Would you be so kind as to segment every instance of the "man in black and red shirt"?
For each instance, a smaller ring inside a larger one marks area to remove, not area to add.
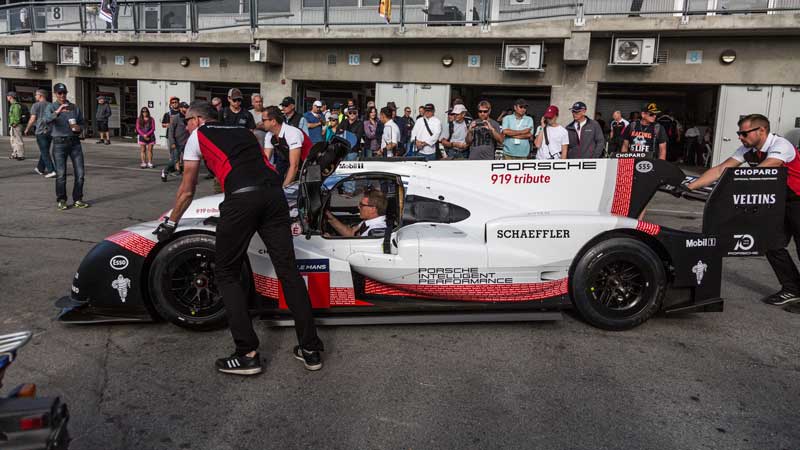
[[[265,156],[254,134],[244,127],[217,125],[217,112],[208,102],[194,102],[186,113],[187,131],[191,133],[184,150],[184,174],[171,215],[154,232],[160,241],[169,239],[194,196],[201,156],[216,175],[225,194],[224,200],[220,205],[220,218],[216,231],[216,260],[215,275],[225,306],[229,324],[236,348],[232,356],[216,360],[216,369],[222,372],[244,375],[254,375],[263,371],[257,350],[259,343],[248,310],[248,299],[239,279],[246,252],[253,235],[258,232],[265,246],[282,286],[286,301],[294,317],[299,345],[294,348],[294,358],[301,359],[308,370],[319,370],[322,366],[320,354],[324,346],[317,335],[312,315],[311,305],[305,284],[296,266],[292,235],[290,229],[288,205],[281,187],[282,180]]]
[[[636,157],[640,157],[665,160],[667,155],[667,136],[664,129],[660,124],[656,122],[657,117],[661,112],[657,105],[651,102],[644,105],[642,108],[641,118],[637,121],[631,122],[624,132],[621,153],[625,153],[630,152],[636,154]]]

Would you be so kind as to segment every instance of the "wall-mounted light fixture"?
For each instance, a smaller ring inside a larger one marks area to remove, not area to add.
[[[380,64],[382,61],[382,56],[379,54],[373,54],[370,58],[371,63],[376,66]]]
[[[441,61],[444,67],[451,67],[454,61],[453,57],[449,55],[446,55],[442,57]]]
[[[728,49],[723,51],[720,56],[720,61],[724,64],[730,64],[734,62],[735,61],[737,56],[735,51],[731,49]]]
[[[180,58],[179,62],[182,67],[188,67],[190,63],[190,59],[189,58],[184,56]]]
[[[138,57],[134,56],[132,56],[128,59],[128,63],[133,66],[136,66],[138,63],[139,62]]]

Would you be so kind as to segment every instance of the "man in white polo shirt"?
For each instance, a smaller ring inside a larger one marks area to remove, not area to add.
[[[393,110],[388,106],[381,109],[380,114],[380,119],[384,126],[382,136],[381,134],[380,156],[387,157],[393,157],[398,148],[398,144],[400,137],[400,130],[396,123],[392,120]]]
[[[718,165],[708,170],[700,177],[686,186],[690,189],[697,189],[708,185],[720,178],[726,168],[734,168],[746,163],[753,167],[787,167],[787,194],[785,208],[785,243],[783,249],[766,251],[767,258],[782,286],[781,290],[762,299],[764,303],[778,306],[795,303],[786,309],[796,309],[791,312],[800,312],[800,293],[800,273],[786,248],[791,238],[795,239],[795,244],[800,253],[800,160],[797,149],[787,140],[770,132],[770,124],[768,118],[760,114],[751,114],[740,119],[738,136],[742,146],[735,151],[733,155]]]
[[[284,180],[283,187],[293,182],[296,178],[303,160],[313,144],[308,137],[299,129],[286,123],[282,114],[274,105],[265,109],[262,115],[264,128],[267,131],[263,147],[268,159],[274,157],[275,167]]]

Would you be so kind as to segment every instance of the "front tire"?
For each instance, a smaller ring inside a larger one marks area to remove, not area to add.
[[[224,306],[215,278],[215,236],[202,234],[180,236],[161,249],[153,261],[149,276],[150,298],[155,309],[163,318],[179,326],[194,330],[209,330],[224,327],[227,322]],[[252,278],[248,265],[243,263],[242,280],[248,280],[246,293],[251,292]]]
[[[571,291],[573,303],[583,318],[592,325],[603,329],[615,331],[630,329],[642,324],[655,314],[661,307],[666,289],[666,276],[662,261],[655,252],[644,243],[636,239],[627,237],[617,237],[600,242],[595,245],[580,258],[575,267],[571,281]]]

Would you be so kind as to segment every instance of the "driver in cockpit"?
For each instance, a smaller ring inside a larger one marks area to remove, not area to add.
[[[359,202],[359,215],[362,220],[359,224],[351,226],[343,223],[339,220],[329,211],[325,212],[328,222],[337,232],[340,236],[351,237],[370,236],[381,235],[387,228],[386,218],[387,200],[385,194],[379,190],[375,189],[365,193]]]

